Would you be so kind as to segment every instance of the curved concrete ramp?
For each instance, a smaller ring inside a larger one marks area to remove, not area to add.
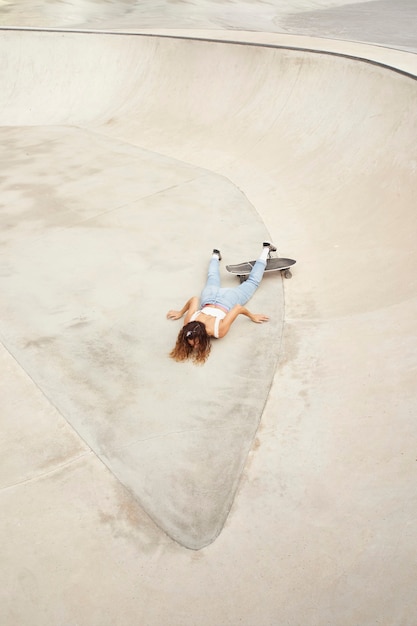
[[[1,169],[9,181],[3,186],[10,199],[3,211],[1,333],[5,346],[53,404],[124,485],[130,489],[158,525],[183,545],[197,549],[212,541],[220,531],[229,510],[237,484],[256,431],[274,373],[282,325],[281,279],[267,280],[252,305],[270,313],[271,323],[258,327],[245,319],[236,323],[236,331],[214,347],[212,357],[202,369],[189,364],[180,366],[167,358],[181,324],[165,320],[168,308],[181,308],[187,298],[201,290],[214,241],[230,260],[245,258],[245,250],[260,250],[260,242],[268,237],[266,229],[243,194],[226,179],[194,167],[76,129],[31,129],[27,132],[14,128],[0,132],[9,157]],[[224,284],[238,285],[236,278],[224,275]],[[19,181],[23,175],[26,182],[22,189]]]
[[[270,231],[282,255],[298,259],[295,276],[285,291],[286,329],[284,344],[287,370],[282,385],[279,374],[274,387],[278,417],[296,422],[309,416],[312,430],[323,411],[342,428],[347,420],[373,434],[381,418],[404,421],[408,442],[414,426],[406,419],[412,407],[410,376],[416,365],[415,197],[417,87],[414,77],[356,59],[267,46],[119,34],[2,32],[0,40],[5,88],[1,92],[1,117],[7,149],[5,164],[15,182],[5,190],[23,218],[4,240],[2,335],[9,350],[73,426],[170,535],[188,547],[199,548],[215,538],[227,514],[266,399],[279,349],[283,308],[282,283],[272,276],[258,293],[252,306],[272,314],[272,324],[258,328],[242,320],[227,340],[216,345],[209,363],[201,369],[173,364],[165,356],[179,328],[164,321],[164,313],[200,289],[204,277],[207,252],[215,245],[224,249],[226,262],[242,261]],[[324,442],[318,467],[333,455]],[[18,187],[23,170],[26,188]]]
[[[251,306],[270,315],[271,323],[259,326],[240,318],[226,339],[214,345],[212,357],[203,368],[176,364],[167,357],[182,323],[167,322],[164,314],[171,308],[179,308],[203,287],[212,247],[219,247],[230,263],[254,256],[261,250],[261,242],[270,238],[263,222],[242,192],[225,177],[92,131],[71,126],[81,111],[72,109],[73,120],[63,113],[59,126],[47,126],[36,118],[50,105],[40,89],[44,104],[32,97],[31,111],[21,111],[38,124],[34,127],[12,126],[0,129],[1,140],[7,156],[1,168],[6,180],[3,189],[1,334],[5,346],[52,403],[161,528],[182,545],[198,550],[218,536],[227,516],[271,386],[280,345],[283,316],[282,280],[279,276],[267,277]],[[223,285],[238,286],[238,280],[223,269]],[[34,55],[35,63],[45,63],[45,57]],[[46,40],[37,34],[40,50]],[[47,36],[50,45],[55,45],[56,36]],[[75,85],[70,81],[70,87],[75,97]],[[10,108],[17,114],[11,97]]]

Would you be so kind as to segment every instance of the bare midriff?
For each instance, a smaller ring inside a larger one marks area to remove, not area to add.
[[[211,307],[219,309],[227,313],[230,310],[221,305],[208,303],[209,304],[206,304],[202,305],[202,308],[209,307]]]

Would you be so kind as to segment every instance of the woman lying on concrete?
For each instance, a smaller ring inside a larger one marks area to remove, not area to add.
[[[191,358],[195,363],[200,364],[204,363],[208,357],[211,349],[211,337],[220,338],[224,337],[239,314],[247,315],[255,324],[268,321],[268,316],[261,314],[253,314],[244,306],[254,294],[262,279],[269,253],[277,249],[271,244],[264,242],[262,251],[247,280],[234,288],[222,288],[220,282],[219,263],[221,259],[220,250],[214,249],[209,266],[207,282],[200,296],[200,308],[198,296],[191,297],[186,303],[181,310],[170,310],[167,314],[167,319],[178,320],[185,314],[184,325],[178,335],[176,344],[170,354],[175,361],[183,361]]]

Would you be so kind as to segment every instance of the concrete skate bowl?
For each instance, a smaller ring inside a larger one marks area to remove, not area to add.
[[[0,112],[4,152],[3,228],[1,337],[8,350],[98,456],[167,534],[188,548],[199,549],[217,538],[229,513],[268,395],[280,354],[283,319],[289,319],[300,342],[304,325],[338,319],[361,320],[375,316],[382,329],[392,317],[409,322],[397,335],[391,330],[387,358],[415,342],[415,315],[409,316],[415,301],[415,189],[417,85],[412,75],[344,56],[261,45],[115,33],[1,31],[2,90]],[[178,308],[201,287],[205,271],[203,252],[217,245],[227,251],[227,262],[240,261],[255,253],[257,243],[270,236],[279,244],[279,252],[298,261],[292,282],[269,277],[253,301],[257,309],[271,314],[271,323],[259,327],[239,321],[240,328],[217,345],[204,368],[172,363],[166,356],[178,330],[163,319],[167,308]]]

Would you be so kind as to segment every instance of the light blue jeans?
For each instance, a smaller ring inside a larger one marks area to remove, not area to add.
[[[219,305],[225,309],[229,310],[238,304],[245,305],[254,294],[262,279],[266,265],[266,261],[257,260],[251,272],[246,281],[234,288],[222,288],[220,283],[219,260],[214,257],[210,260],[207,281],[200,298],[202,309],[205,305],[212,304]]]

